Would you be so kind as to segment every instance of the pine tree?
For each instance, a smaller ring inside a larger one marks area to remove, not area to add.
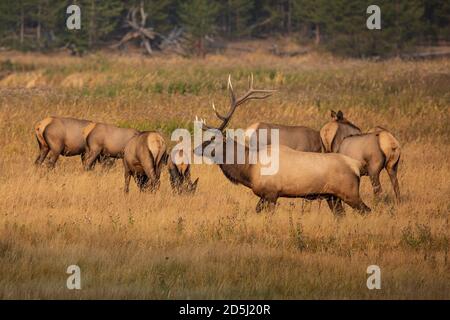
[[[206,54],[205,47],[205,36],[212,34],[216,31],[216,20],[219,7],[217,3],[206,0],[190,0],[180,4],[179,11],[179,15],[181,23],[185,27],[192,38],[195,51],[199,56],[203,56]]]
[[[109,40],[105,37],[117,28],[121,19],[121,14],[123,10],[123,3],[119,0],[110,0],[106,1],[98,0],[86,0],[72,1],[68,0],[65,5],[65,8],[71,4],[75,4],[79,6],[81,10],[81,30],[67,30],[65,23],[67,17],[66,14],[60,23],[60,33],[64,43],[72,48],[79,53],[81,53],[86,50],[91,49],[99,45],[101,41]]]
[[[293,10],[298,19],[304,23],[312,27],[314,31],[314,41],[317,46],[321,43],[322,36],[330,25],[336,5],[332,1],[322,0],[296,0],[293,4]]]
[[[226,27],[224,31],[229,38],[236,38],[249,33],[247,28],[252,17],[252,12],[254,9],[255,4],[255,0],[228,0],[222,2],[222,6],[221,10],[224,22]]]

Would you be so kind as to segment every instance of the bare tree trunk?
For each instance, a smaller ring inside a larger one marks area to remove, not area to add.
[[[315,45],[319,45],[320,43],[321,38],[320,31],[320,26],[317,22],[315,25]]]
[[[88,42],[89,49],[90,47],[91,49],[95,41],[95,17],[96,13],[95,4],[95,0],[91,0],[91,10],[89,20]]]
[[[22,47],[24,40],[24,12],[23,3],[21,3],[21,7],[20,22],[20,43]]]
[[[38,8],[38,22],[36,30],[36,35],[38,48],[40,51],[41,45],[41,4],[39,1]]]
[[[290,37],[292,30],[292,5],[291,0],[287,0],[287,32]]]

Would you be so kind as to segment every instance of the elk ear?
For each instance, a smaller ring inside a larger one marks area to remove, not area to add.
[[[337,118],[336,113],[334,110],[330,110],[330,114],[332,119],[336,119]]]
[[[192,184],[192,188],[193,186],[194,190],[197,186],[199,179],[198,177]]]
[[[339,120],[343,120],[344,116],[342,111],[340,110],[339,110],[336,115],[337,119]]]

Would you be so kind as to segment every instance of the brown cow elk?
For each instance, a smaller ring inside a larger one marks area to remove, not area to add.
[[[129,192],[129,184],[132,176],[141,192],[148,190],[155,191],[159,188],[160,182],[160,178],[162,167],[167,161],[167,157],[166,144],[163,137],[160,133],[147,131],[134,136],[131,138],[125,147],[123,159],[125,184],[124,189],[125,194]]]
[[[103,158],[123,158],[124,149],[129,140],[140,133],[138,130],[131,128],[121,128],[110,124],[100,123],[93,123],[84,128],[84,134],[86,141],[86,149],[85,170],[89,170],[92,169],[96,161]]]
[[[249,160],[250,151],[248,146],[238,146],[236,141],[228,136],[220,141],[213,138],[202,143],[194,152],[198,155],[208,156],[212,160],[219,158],[226,159],[227,144],[232,142],[234,149],[243,148],[245,155],[245,164],[237,164],[236,153],[234,163],[228,163],[216,162],[226,177],[235,184],[241,184],[251,189],[260,199],[256,207],[257,212],[267,209],[273,209],[279,197],[316,199],[325,198],[333,212],[341,214],[343,209],[341,200],[361,212],[371,211],[361,199],[359,193],[360,175],[360,162],[340,154],[328,154],[297,151],[285,146],[273,144],[258,150],[256,163],[251,164]],[[251,84],[248,92],[242,98],[236,99],[229,77],[228,86],[231,99],[229,112],[225,116],[217,115],[223,121],[217,129],[203,125],[203,129],[212,128],[223,132],[235,111],[237,106],[251,99],[264,99],[271,95],[271,90],[254,90]],[[261,169],[266,166],[261,162],[262,151],[270,155],[278,147],[279,163],[278,170],[272,175],[263,175]],[[219,150],[222,154],[205,155],[204,148],[214,144],[214,150]]]
[[[197,178],[193,183],[191,180],[191,173],[190,171],[191,167],[185,154],[181,148],[180,150],[172,150],[171,154],[168,160],[168,168],[171,186],[174,193],[181,194],[191,194],[195,193],[197,186],[199,178]]]
[[[266,145],[271,145],[271,130],[278,130],[279,136],[279,144],[298,151],[313,152],[321,152],[321,140],[319,131],[313,129],[305,126],[292,126],[263,122],[257,122],[250,125],[246,130],[248,138],[253,131],[256,135],[256,137],[260,137],[260,130],[264,130],[267,134]],[[250,82],[251,84],[253,81],[253,75],[251,75]],[[263,145],[257,140],[259,146]]]
[[[246,130],[248,137],[250,132],[255,132],[259,138],[260,129],[264,129],[267,134],[267,145],[271,145],[271,130],[276,129],[279,133],[279,144],[298,151],[313,152],[321,152],[321,144],[320,135],[318,131],[305,126],[291,126],[262,122],[258,122],[249,126]]]
[[[337,112],[331,111],[332,120],[323,127],[320,132],[325,152],[335,152],[346,155],[363,163],[362,175],[367,175],[370,177],[373,189],[375,195],[379,194],[382,190],[379,177],[383,168],[386,169],[391,181],[395,194],[398,203],[400,200],[400,193],[397,174],[401,151],[400,145],[397,139],[387,130],[381,127],[376,127],[372,129],[367,133],[362,133],[360,129],[345,118],[341,110]]]
[[[94,123],[90,121],[71,118],[52,116],[39,121],[35,126],[35,135],[37,139],[39,147],[39,154],[35,162],[36,165],[41,165],[48,155],[48,166],[53,169],[60,155],[67,156],[75,156],[80,155],[84,162],[86,143],[83,134],[83,130]]]

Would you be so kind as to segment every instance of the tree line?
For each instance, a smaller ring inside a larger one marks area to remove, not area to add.
[[[118,42],[129,32],[131,23],[130,12],[145,12],[145,19],[141,19],[136,29],[152,30],[147,43],[157,49],[162,42],[178,27],[187,36],[183,45],[191,48],[193,53],[204,54],[208,49],[208,43],[214,39],[231,40],[261,38],[281,35],[328,50],[336,54],[361,57],[380,55],[398,54],[418,44],[433,45],[450,41],[450,2],[446,0],[379,0],[375,2],[381,9],[381,30],[367,30],[366,23],[368,16],[365,9],[374,1],[358,0],[140,0],[2,0],[0,4],[0,47],[29,51],[49,51],[63,47],[73,48],[78,52],[90,51]],[[68,30],[66,26],[67,13],[66,8],[73,3],[81,7],[81,30]],[[146,37],[141,35],[144,45]]]

